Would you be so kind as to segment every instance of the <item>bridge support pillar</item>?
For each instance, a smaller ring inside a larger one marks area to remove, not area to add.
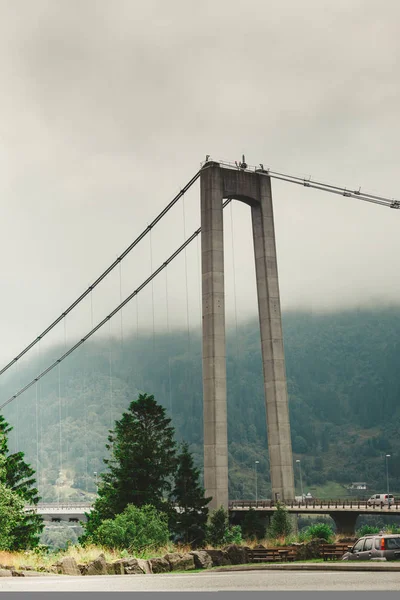
[[[259,176],[259,202],[252,206],[253,237],[256,271],[256,278],[263,367],[269,455],[270,460],[272,495],[273,500],[294,500],[294,486],[293,463],[291,440],[283,340],[279,286],[271,186],[270,177]]]
[[[330,517],[331,516],[334,521],[336,526],[336,530],[337,534],[341,534],[345,535],[354,536],[356,523],[359,514],[355,512],[350,512],[342,511],[344,512],[331,513]]]
[[[214,162],[207,162],[202,170],[201,177],[202,279],[203,348],[203,404],[204,426],[204,485],[207,496],[213,496],[209,507],[214,509],[220,506],[228,507],[228,464],[225,327],[223,220],[223,198],[236,199],[251,206],[257,286],[267,420],[268,442],[273,500],[294,500],[294,480],[283,341],[271,185],[270,179],[264,171],[252,172],[240,169],[227,169]]]
[[[202,274],[203,380],[204,457],[204,485],[207,498],[211,496],[210,508],[215,509],[221,506],[228,509],[228,457],[227,424],[226,371],[225,317],[223,224],[223,186],[221,168],[204,170],[201,177],[201,212]]]

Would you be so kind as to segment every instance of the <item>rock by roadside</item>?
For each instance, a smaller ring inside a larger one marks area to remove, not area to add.
[[[71,575],[76,576],[81,575],[81,571],[78,566],[75,559],[69,556],[64,556],[61,560],[57,562],[55,566],[58,574]]]
[[[88,564],[84,573],[84,575],[107,575],[107,563],[105,557],[102,552],[98,557]]]
[[[321,558],[321,545],[327,543],[325,539],[318,538],[304,544],[296,545],[296,560],[298,561],[311,560],[309,559]]]
[[[178,571],[193,570],[195,567],[195,563],[193,555],[189,553],[169,553],[164,556],[170,566],[170,571]]]
[[[152,558],[148,561],[150,566],[151,572],[152,573],[158,573],[169,572],[170,570],[170,564],[166,559],[161,557],[156,557],[158,558]]]
[[[108,563],[103,553],[93,560],[86,564],[77,564],[73,557],[65,556],[54,565],[34,571],[29,567],[21,566],[18,570],[13,567],[7,568],[0,564],[0,577],[15,576],[33,576],[48,575],[54,573],[68,575],[134,575],[152,574],[181,571],[188,571],[196,569],[208,569],[217,567],[244,566],[248,565],[248,547],[231,544],[221,549],[195,550],[186,553],[182,552],[167,553],[162,557],[156,557],[145,560],[133,557],[120,559]],[[324,539],[316,539],[306,543],[292,545],[296,550],[296,561],[303,561],[320,557],[320,550],[321,544],[326,543]]]
[[[146,561],[140,559],[134,558],[128,559],[120,559],[108,565],[109,567],[109,574],[141,574],[150,573],[150,569]]]
[[[189,553],[193,556],[194,560],[195,568],[198,569],[208,569],[212,568],[213,564],[212,563],[212,559],[208,552],[204,550],[195,550],[197,551],[192,551]]]
[[[212,565],[213,567],[218,566],[225,566],[230,565],[232,564],[229,558],[228,554],[225,550],[221,550],[211,549],[210,550],[206,550],[206,551],[210,556],[212,560]]]
[[[227,554],[228,559],[229,559],[231,564],[234,565],[240,564],[244,564],[248,563],[247,547],[235,545],[236,544],[231,544],[224,548],[224,550]]]

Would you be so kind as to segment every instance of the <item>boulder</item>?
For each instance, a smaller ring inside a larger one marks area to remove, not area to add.
[[[207,550],[207,552],[210,556],[212,560],[212,566],[224,566],[229,565],[232,563],[231,562],[226,551],[222,550],[210,549],[211,550]]]
[[[321,545],[328,543],[323,539],[315,539],[300,545],[296,547],[296,560],[307,560],[317,558],[321,558]]]
[[[200,550],[196,551],[192,551],[189,553],[193,556],[194,560],[195,568],[198,569],[208,569],[212,568],[212,559],[208,552],[204,550]]]
[[[144,574],[145,572],[141,565],[139,563],[138,559],[134,558],[129,558],[131,559],[125,559],[124,563],[124,570],[125,574],[133,575],[134,574]]]
[[[120,575],[125,574],[140,574],[151,573],[150,568],[147,561],[140,559],[135,558],[126,558],[117,560],[112,563],[107,563],[108,574],[116,574]]]
[[[113,575],[121,575],[125,574],[124,565],[124,563],[126,559],[121,559],[114,561],[111,563],[107,563],[107,573]]]
[[[0,577],[12,577],[12,571],[7,569],[0,568]]]
[[[74,558],[70,556],[66,556],[56,563],[57,573],[62,574],[75,576],[77,575],[81,575],[81,572]]]
[[[170,565],[170,570],[173,571],[191,570],[195,568],[194,557],[189,553],[168,553],[163,557],[168,561]]]
[[[151,574],[151,567],[148,560],[140,559],[138,558],[137,560],[138,564],[146,574]]]
[[[157,557],[156,558],[152,558],[148,561],[150,566],[151,572],[154,573],[169,572],[170,570],[170,564],[165,558]]]
[[[102,552],[97,558],[87,565],[85,575],[103,575],[107,574],[107,563],[104,555]]]
[[[11,572],[13,577],[23,577],[25,576],[23,572],[21,571],[16,570],[12,570]]]
[[[248,562],[248,558],[247,551],[245,547],[236,545],[235,543],[224,548],[227,554],[230,561],[232,565],[245,564]]]

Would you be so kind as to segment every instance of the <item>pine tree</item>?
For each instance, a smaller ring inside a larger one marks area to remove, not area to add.
[[[293,528],[286,506],[282,503],[278,501],[276,504],[276,509],[272,517],[269,532],[272,537],[276,537],[287,536],[292,532]]]
[[[4,416],[0,415],[0,455],[2,458],[3,470],[2,483],[16,494],[25,503],[35,507],[39,500],[38,491],[35,486],[34,471],[24,460],[24,453],[21,452],[10,454],[8,446],[8,434],[14,429],[5,421]],[[22,518],[16,524],[12,532],[14,540],[12,550],[28,549],[36,546],[39,542],[40,534],[44,527],[43,520],[41,516],[33,512],[24,514]]]
[[[172,522],[172,527],[174,531],[178,536],[179,540],[194,546],[200,545],[205,539],[208,514],[208,507],[207,507],[212,497],[204,498],[204,489],[199,485],[200,471],[194,466],[193,457],[189,450],[189,446],[185,441],[181,446],[181,451],[178,457],[177,469],[174,480],[174,488],[172,492],[171,499],[180,509],[179,513],[175,513]]]
[[[114,517],[123,512],[129,503],[138,506],[150,505],[170,515],[172,511],[168,496],[171,490],[171,481],[176,469],[177,462],[173,428],[170,424],[171,420],[165,416],[165,409],[157,403],[153,395],[140,394],[137,400],[132,401],[128,409],[115,424],[114,431],[110,431],[106,447],[111,453],[111,459],[103,459],[109,470],[101,475],[102,481],[99,487],[97,499],[89,516],[82,541],[88,541],[90,535],[99,525],[102,520]]]
[[[229,529],[229,523],[228,514],[226,510],[221,506],[211,514],[207,529],[207,542],[214,546],[218,546],[224,543],[226,537],[226,533]]]

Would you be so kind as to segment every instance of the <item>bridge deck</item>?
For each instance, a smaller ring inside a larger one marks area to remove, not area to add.
[[[359,500],[323,500],[307,502],[287,502],[286,507],[288,512],[294,513],[325,514],[340,512],[351,512],[367,514],[400,514],[400,500],[396,499],[394,504],[389,506],[384,504],[368,506],[367,501]],[[231,501],[229,504],[229,511],[236,512],[248,511],[252,508],[258,511],[273,512],[276,510],[276,504],[272,501]]]
[[[349,501],[323,500],[318,501],[299,503],[292,502],[286,505],[288,512],[298,514],[330,514],[332,515],[340,513],[400,515],[400,500],[396,502],[389,507],[386,505],[368,506],[366,501]],[[85,513],[90,513],[92,505],[84,503],[71,503],[67,504],[49,503],[39,503],[36,507],[28,506],[24,507],[26,511],[32,510],[41,515],[45,521],[68,521],[66,522],[86,521]],[[231,501],[229,504],[229,511],[237,513],[249,511],[252,508],[259,511],[271,514],[276,510],[276,504],[271,501]]]

